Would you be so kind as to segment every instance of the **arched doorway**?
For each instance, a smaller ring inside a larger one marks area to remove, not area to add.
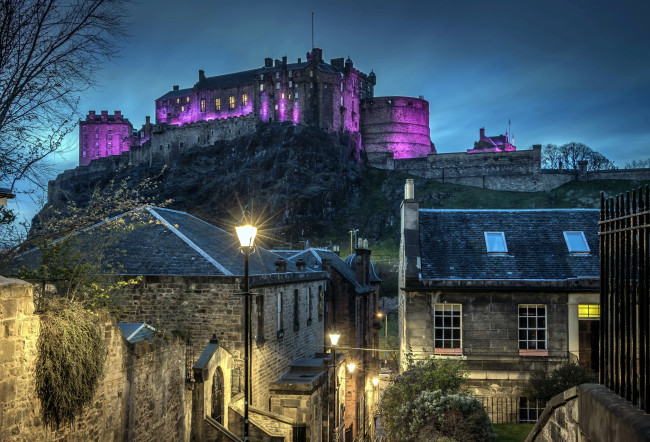
[[[223,424],[224,402],[224,382],[223,373],[220,367],[218,367],[214,374],[212,388],[211,413],[211,417],[221,424]]]

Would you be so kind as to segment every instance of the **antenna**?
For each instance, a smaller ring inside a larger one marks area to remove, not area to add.
[[[311,13],[312,17],[312,49],[314,48],[314,12]]]

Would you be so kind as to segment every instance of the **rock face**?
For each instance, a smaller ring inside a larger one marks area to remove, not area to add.
[[[146,178],[157,176],[158,185],[154,195],[156,202],[172,199],[169,208],[185,211],[222,227],[227,223],[236,224],[242,220],[242,210],[248,210],[256,221],[267,222],[266,228],[272,228],[272,237],[278,242],[297,242],[303,238],[321,237],[332,230],[331,224],[335,220],[347,219],[356,204],[362,179],[361,167],[352,159],[350,149],[340,145],[326,132],[314,128],[281,124],[261,124],[253,134],[230,141],[219,141],[212,145],[193,148],[177,154],[170,160],[145,166],[133,166],[128,163],[128,155],[97,160],[87,167],[78,167],[63,173],[50,183],[47,206],[34,220],[35,225],[55,208],[64,208],[69,200],[83,205],[88,203],[90,196],[95,188],[106,189],[111,180],[128,182],[129,187],[135,187]]]

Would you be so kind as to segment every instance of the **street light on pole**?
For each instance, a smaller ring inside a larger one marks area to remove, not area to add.
[[[244,345],[245,349],[244,360],[244,388],[245,392],[244,397],[244,441],[249,441],[249,396],[250,390],[249,386],[250,378],[249,368],[250,344],[250,303],[249,276],[249,256],[253,249],[257,228],[249,225],[235,227],[242,251],[245,257],[244,276],[244,296],[245,300],[244,325],[245,330],[244,337]]]
[[[381,318],[385,318],[385,338],[387,342],[387,326],[388,314],[385,314],[380,311],[380,312],[377,313],[377,315],[381,320]]]
[[[335,426],[335,436],[334,440],[338,442],[338,420],[337,418],[339,405],[338,402],[338,378],[337,369],[336,350],[336,346],[338,343],[341,334],[337,331],[330,331],[329,336],[332,346],[334,365],[335,394],[334,420]]]

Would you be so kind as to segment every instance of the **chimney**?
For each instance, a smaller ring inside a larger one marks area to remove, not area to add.
[[[173,91],[177,91],[179,90],[179,86],[178,85],[174,85],[173,87]]]
[[[116,110],[114,112],[114,121],[121,121],[122,117],[121,112],[122,111]]]
[[[106,110],[102,110],[101,113],[101,121],[107,121],[108,115],[108,111]]]
[[[285,68],[286,68],[287,64],[287,56],[283,56],[282,59],[282,67]]]
[[[275,263],[276,273],[286,273],[287,263],[283,258],[279,258]]]
[[[481,141],[485,139],[485,130],[483,126],[481,129],[480,127],[480,134],[479,141]]]
[[[275,59],[275,67],[280,67],[281,61],[279,59]]]
[[[206,79],[204,70],[200,70],[198,71],[199,73],[199,81],[202,81]]]
[[[311,55],[311,59],[310,61],[316,64],[320,64],[322,61],[322,49],[318,48],[313,48]]]
[[[301,257],[296,263],[297,270],[300,271],[305,271],[306,267],[306,263]]]
[[[145,117],[146,123],[145,122],[146,126],[149,126],[150,124],[150,116],[147,116]]]
[[[273,66],[273,62],[272,58],[268,57],[265,58],[264,66],[267,67],[271,67]]]
[[[401,207],[401,223],[400,252],[403,254],[400,258],[399,281],[399,287],[404,287],[407,280],[419,280],[420,272],[420,248],[419,225],[419,204],[414,196],[414,188],[412,180],[407,180],[405,187],[405,198],[402,202]]]
[[[298,56],[297,62],[300,63],[302,62],[302,59],[299,57]]]
[[[93,110],[94,111],[89,111],[87,118],[88,121],[94,121],[95,117],[95,111]]]

